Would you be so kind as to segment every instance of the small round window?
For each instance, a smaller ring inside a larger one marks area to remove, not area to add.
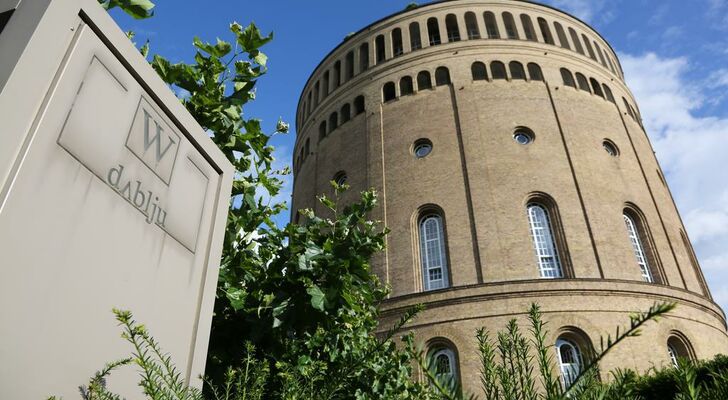
[[[604,149],[610,156],[615,157],[619,156],[619,151],[616,145],[611,141],[607,139],[603,141],[603,147]]]
[[[533,132],[527,129],[523,128],[518,128],[514,133],[513,137],[516,142],[522,145],[528,145],[534,140],[534,136]]]
[[[432,142],[426,139],[420,139],[415,142],[413,148],[414,155],[418,158],[423,158],[429,155],[433,148]]]
[[[333,177],[333,181],[338,185],[340,186],[344,185],[347,181],[348,177],[344,171],[340,171]]]

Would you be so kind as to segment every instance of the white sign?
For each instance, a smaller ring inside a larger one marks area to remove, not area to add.
[[[37,399],[55,395],[77,399],[77,388],[106,363],[129,355],[132,349],[121,338],[111,308],[128,309],[151,330],[191,384],[201,386],[197,378],[204,370],[221,248],[232,179],[232,166],[95,0],[21,0],[0,34],[0,243],[0,383],[1,399]],[[113,375],[110,387],[130,398],[140,398],[136,372],[130,370]]]

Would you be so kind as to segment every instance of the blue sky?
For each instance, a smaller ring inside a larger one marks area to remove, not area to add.
[[[591,24],[609,41],[618,53],[629,85],[637,98],[646,127],[716,300],[724,309],[728,308],[728,175],[728,28],[728,0],[546,0],[542,2],[563,9]],[[324,56],[348,35],[378,19],[403,9],[411,0],[370,0],[366,1],[324,0],[303,1],[285,0],[248,1],[236,0],[197,1],[185,0],[157,0],[156,15],[150,20],[135,21],[118,12],[112,13],[124,30],[135,30],[140,43],[149,38],[153,54],[161,54],[174,61],[190,60],[194,54],[191,44],[194,35],[211,42],[217,37],[229,38],[227,28],[230,22],[237,21],[244,25],[253,20],[264,32],[274,31],[275,39],[263,49],[269,56],[269,72],[258,84],[257,99],[245,111],[247,116],[262,119],[265,127],[271,132],[279,116],[293,124],[298,96],[310,73]],[[274,139],[279,165],[290,164],[295,132]],[[290,199],[290,180],[282,197]],[[280,221],[288,221],[287,213]]]

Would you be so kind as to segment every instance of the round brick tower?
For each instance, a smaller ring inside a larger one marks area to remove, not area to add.
[[[647,309],[655,302],[678,302],[677,311],[657,324],[649,324],[642,336],[626,341],[601,363],[603,372],[620,367],[642,370],[671,362],[676,357],[707,358],[728,350],[725,316],[712,298],[641,121],[639,107],[626,84],[615,51],[594,29],[578,19],[548,6],[517,0],[453,0],[427,4],[384,18],[353,34],[325,57],[307,81],[298,104],[292,211],[308,207],[323,213],[315,195],[331,192],[329,180],[345,181],[352,188],[342,199],[351,202],[363,189],[376,188],[381,202],[373,217],[390,227],[386,252],[374,261],[376,272],[393,290],[384,307],[382,326],[386,330],[402,311],[420,302],[427,307],[410,327],[444,365],[462,381],[466,390],[475,391],[479,384],[479,361],[474,333],[479,326],[498,331],[512,317],[524,314],[533,301],[541,305],[564,382],[578,369],[582,351],[627,321],[627,313]]]

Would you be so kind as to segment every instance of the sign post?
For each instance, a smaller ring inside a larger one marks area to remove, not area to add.
[[[77,388],[106,363],[130,355],[131,347],[119,337],[120,330],[111,311],[114,307],[132,311],[138,321],[144,323],[163,346],[191,385],[202,386],[198,378],[204,371],[221,249],[234,169],[174,95],[95,0],[0,0],[0,13],[11,11],[0,36],[0,305],[0,399],[34,399],[57,395],[70,399],[77,397]],[[132,370],[113,375],[110,388],[130,398],[140,398],[136,372]]]

